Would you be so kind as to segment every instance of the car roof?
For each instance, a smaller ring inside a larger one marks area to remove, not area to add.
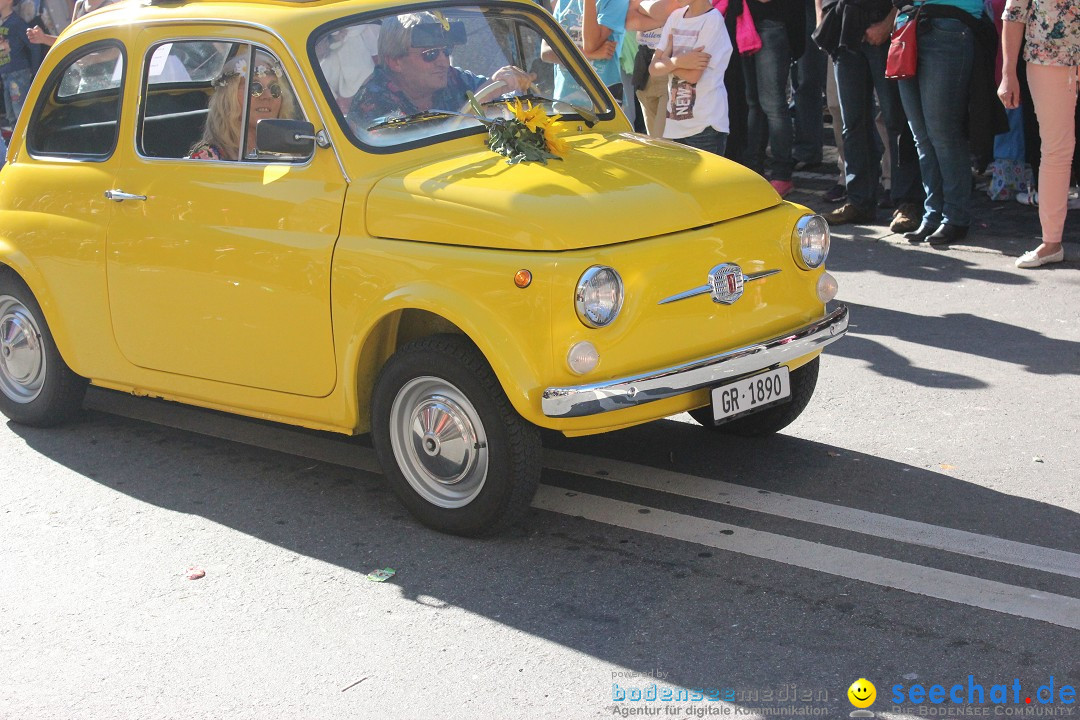
[[[125,0],[89,13],[70,25],[63,33],[64,38],[102,27],[137,26],[169,22],[183,23],[187,22],[204,23],[211,22],[266,26],[292,42],[301,42],[315,27],[347,14],[395,8],[405,9],[409,5],[398,0]],[[515,4],[534,5],[530,0],[504,0]],[[470,0],[460,0],[449,4],[470,4]],[[428,7],[441,3],[437,1],[421,3]],[[491,0],[479,0],[476,4],[487,4]]]

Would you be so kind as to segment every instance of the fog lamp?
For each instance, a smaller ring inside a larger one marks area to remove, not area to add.
[[[585,374],[595,369],[599,362],[599,358],[598,351],[592,343],[587,341],[581,341],[572,346],[569,351],[567,358],[568,365],[572,372],[581,375]]]
[[[819,278],[817,284],[817,293],[820,300],[824,303],[830,302],[836,295],[838,291],[838,284],[834,276],[827,272],[823,272]]]

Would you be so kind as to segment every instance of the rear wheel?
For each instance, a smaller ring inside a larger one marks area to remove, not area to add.
[[[39,305],[27,286],[19,279],[5,273],[0,273],[0,412],[15,422],[38,427],[54,426],[70,419],[81,407],[87,384],[86,380],[74,374],[60,356]]]
[[[540,477],[541,449],[538,429],[522,419],[512,407],[491,368],[477,348],[463,336],[437,335],[408,343],[387,362],[376,381],[372,402],[372,437],[379,461],[396,495],[423,524],[448,533],[471,536],[497,532],[519,518],[529,506]]]
[[[791,396],[788,401],[719,425],[714,424],[711,406],[689,411],[691,416],[700,424],[707,429],[726,434],[742,436],[761,436],[776,433],[791,423],[801,414],[808,404],[814,392],[819,372],[819,357],[790,373]]]

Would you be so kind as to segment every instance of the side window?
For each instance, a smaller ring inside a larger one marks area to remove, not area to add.
[[[58,156],[94,160],[107,159],[115,149],[118,135],[125,56],[122,46],[114,41],[104,41],[87,46],[75,52],[53,71],[43,87],[28,126],[28,148],[33,155]]]
[[[213,91],[212,82],[221,71],[234,44],[225,42],[186,41],[158,44],[149,49],[144,67],[140,123],[137,143],[141,155],[154,158],[187,158],[202,136],[208,113],[208,104]]]
[[[250,44],[193,40],[162,43],[150,48],[146,60],[141,91],[143,99],[138,141],[139,151],[146,157],[222,161],[304,161],[309,156],[268,156],[257,151],[255,129],[259,120],[279,118],[299,119],[303,117],[290,84],[279,61],[268,51]]]

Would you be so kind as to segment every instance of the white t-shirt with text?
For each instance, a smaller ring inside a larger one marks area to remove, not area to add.
[[[688,8],[680,8],[670,15],[664,25],[658,46],[671,58],[700,47],[711,56],[709,63],[696,84],[680,79],[673,73],[669,75],[667,113],[663,137],[673,139],[679,139],[696,135],[710,126],[723,133],[729,133],[728,104],[724,76],[732,54],[732,46],[721,13],[714,9],[694,17],[685,17]]]

